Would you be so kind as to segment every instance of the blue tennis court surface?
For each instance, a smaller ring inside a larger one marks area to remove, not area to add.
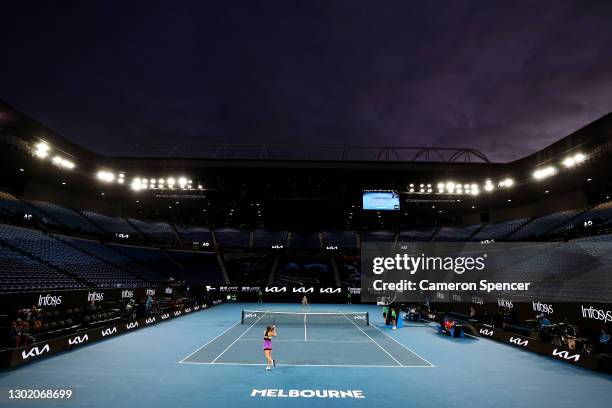
[[[262,346],[264,327],[272,320],[276,324],[279,337],[274,339],[274,357],[278,366],[370,367],[398,368],[405,367],[432,367],[433,365],[377,327],[364,324],[367,318],[364,314],[325,312],[315,312],[308,310],[292,313],[275,312],[272,308],[248,313],[253,318],[252,322],[233,325],[225,332],[184,358],[180,363],[191,364],[264,365]],[[277,318],[287,320],[276,323]]]
[[[370,326],[306,324],[306,334],[303,325],[279,325],[279,336],[274,342],[274,355],[279,365],[270,372],[265,372],[262,348],[263,326],[240,323],[241,310],[260,308],[268,310],[301,311],[300,305],[282,305],[226,304],[57,355],[17,369],[0,373],[0,407],[45,407],[64,406],[101,408],[144,407],[153,408],[164,407],[322,407],[451,407],[600,407],[608,406],[612,396],[612,377],[582,369],[485,339],[453,339],[438,335],[432,325],[416,324],[394,331],[383,327],[379,308],[369,305],[312,305],[309,311],[370,312]],[[61,401],[8,401],[7,390],[26,388],[73,389],[73,399]],[[314,390],[331,397],[321,398],[311,394]],[[346,390],[358,392],[352,394],[334,394]]]

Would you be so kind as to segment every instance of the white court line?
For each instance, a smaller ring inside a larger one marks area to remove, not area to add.
[[[227,332],[242,322],[239,321],[221,333],[193,352],[178,362],[182,363],[188,358],[195,354],[202,349],[212,342],[220,337]]]
[[[340,343],[370,343],[370,340],[322,340],[314,339],[316,340],[311,339],[307,340],[297,339],[274,339],[274,342],[306,342],[304,341],[311,342],[317,342]],[[261,339],[242,338],[240,341],[261,341]]]
[[[307,333],[306,316],[308,315],[304,314],[304,341],[308,341],[307,338]]]
[[[401,366],[403,365],[385,349],[378,343],[373,339],[364,331],[351,320],[345,315],[343,313],[343,316],[365,335],[380,348],[396,362]]]
[[[431,367],[436,367],[430,362],[424,358],[408,347],[401,343],[397,340],[386,333],[374,325],[371,326],[373,327],[397,343],[401,346],[415,355],[424,361],[431,365]]]
[[[286,367],[326,367],[361,368],[431,368],[431,366],[427,366],[419,365],[415,366],[401,365],[362,365],[358,364],[352,365],[348,365],[318,364],[276,364],[277,367],[281,366]],[[261,363],[238,363],[224,362],[218,363],[196,362],[186,362],[182,364],[209,365],[243,366],[263,366],[267,364]]]
[[[211,362],[214,363],[230,348],[243,336],[256,324],[265,316],[265,312],[263,315],[258,318],[255,322],[236,339]]]

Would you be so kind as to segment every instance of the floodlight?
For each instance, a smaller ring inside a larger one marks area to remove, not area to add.
[[[97,174],[97,178],[102,181],[105,182],[110,183],[108,182],[113,182],[115,178],[114,174],[110,171],[106,170],[99,170]]]

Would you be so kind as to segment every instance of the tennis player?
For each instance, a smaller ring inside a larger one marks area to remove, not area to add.
[[[306,296],[303,296],[302,301],[301,300],[302,307],[307,307],[309,305],[308,300]]]
[[[266,360],[266,370],[271,370],[271,365],[275,366],[275,362],[272,357],[272,337],[277,337],[276,328],[273,324],[272,326],[267,326],[264,335],[263,349]]]

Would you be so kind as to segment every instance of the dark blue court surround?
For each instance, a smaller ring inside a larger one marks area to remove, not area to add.
[[[310,310],[369,311],[372,326],[365,332],[397,359],[411,355],[396,340],[435,366],[427,368],[415,367],[297,366],[298,361],[289,360],[304,350],[304,342],[285,342],[294,351],[285,355],[283,342],[276,341],[274,353],[283,364],[268,372],[258,365],[210,364],[187,364],[179,362],[229,329],[214,356],[212,349],[197,357],[202,362],[218,355],[247,329],[240,325],[230,328],[239,321],[241,309],[260,307],[300,311],[299,305],[280,305],[226,304],[54,356],[14,370],[0,373],[0,407],[46,407],[63,406],[84,408],[121,407],[231,407],[238,406],[267,407],[442,407],[514,407],[519,406],[584,408],[608,406],[612,393],[612,376],[589,371],[486,339],[453,339],[436,334],[435,328],[426,324],[411,323],[405,328],[395,331],[383,329],[379,308],[367,305],[313,305]],[[347,362],[349,355],[360,361],[383,360],[386,354],[370,341],[359,344],[359,349],[349,346],[331,349],[329,344],[312,341],[306,346],[314,350],[303,358],[311,364],[315,355],[321,361]],[[216,361],[264,363],[259,331],[249,331]],[[71,388],[75,394],[70,401],[11,401],[7,399],[8,390],[17,388]],[[252,395],[253,390],[282,390],[360,390],[365,398],[320,398],[308,396],[287,397]],[[299,339],[298,332],[279,328],[280,339]],[[350,340],[367,339],[353,330]],[[321,333],[313,327],[312,340]],[[378,327],[386,333],[374,336]]]

